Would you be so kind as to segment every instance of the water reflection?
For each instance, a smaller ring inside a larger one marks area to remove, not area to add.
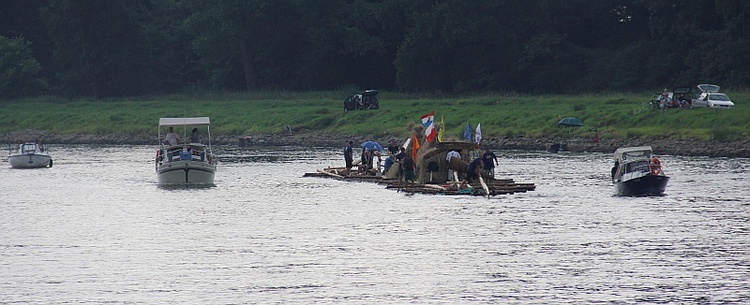
[[[280,147],[276,148],[262,147],[225,147],[220,150],[219,161],[226,163],[267,163],[296,162],[314,160],[318,159],[326,154],[331,154],[330,150],[326,149],[321,149],[293,147]]]
[[[745,183],[749,168],[747,159],[659,156],[672,178],[665,197],[616,197],[609,176],[611,154],[561,154],[497,151],[500,160],[497,175],[537,184],[537,191],[494,198],[403,194],[369,183],[352,183],[320,178],[302,178],[303,173],[327,166],[344,165],[339,149],[281,147],[215,147],[221,161],[216,176],[216,188],[175,190],[158,188],[153,167],[154,148],[149,146],[54,146],[55,167],[37,171],[0,168],[3,205],[0,227],[0,299],[8,303],[132,303],[155,304],[191,303],[359,303],[363,304],[506,303],[525,304],[574,303],[740,303],[750,298],[750,205]]]

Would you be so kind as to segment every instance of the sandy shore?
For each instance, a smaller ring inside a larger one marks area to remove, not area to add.
[[[613,139],[603,138],[596,142],[591,139],[571,139],[567,141],[568,151],[581,152],[600,152],[611,153],[619,147],[651,145],[656,154],[725,157],[750,157],[750,140],[728,142],[665,138],[661,139]],[[0,136],[0,143],[9,144],[38,139],[47,144],[107,144],[156,145],[157,141],[156,135],[150,134],[122,134],[108,135],[86,134],[53,134],[42,131],[21,131]],[[294,132],[281,134],[264,134],[252,135],[252,145],[277,146],[344,147],[349,140],[358,143],[368,140],[375,140],[385,145],[391,140],[401,143],[406,139],[398,136],[386,135],[380,136],[374,139],[356,135],[344,135],[314,132]],[[482,140],[483,147],[495,150],[512,150],[545,151],[551,144],[559,142],[559,139],[545,138],[515,137],[487,137]],[[212,135],[212,145],[238,145],[240,139],[244,136],[234,135]]]

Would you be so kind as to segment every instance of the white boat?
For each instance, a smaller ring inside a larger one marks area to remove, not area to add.
[[[52,167],[53,163],[51,156],[46,152],[41,144],[29,142],[18,145],[18,149],[14,152],[11,152],[8,158],[11,167],[16,168],[35,168]]]
[[[206,117],[194,117],[192,118],[160,118],[158,135],[160,140],[160,147],[156,155],[155,164],[159,186],[213,186],[218,163],[213,154],[210,139],[210,119]],[[166,127],[172,127],[183,128],[184,134],[178,145],[170,145],[162,139],[162,129]],[[207,134],[206,143],[192,143],[188,138],[188,128],[205,128]]]
[[[652,149],[650,146],[633,147],[619,148],[614,152],[615,164],[612,170],[612,180],[615,185],[616,195],[627,196],[663,195],[670,178],[664,173],[660,160],[652,155]]]

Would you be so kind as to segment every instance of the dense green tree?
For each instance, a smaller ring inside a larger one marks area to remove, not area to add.
[[[53,80],[55,74],[53,56],[53,45],[50,40],[46,26],[40,14],[40,9],[46,6],[48,1],[44,0],[33,1],[23,0],[2,0],[0,3],[0,36],[4,36],[10,38],[23,37],[25,41],[30,42],[30,48],[34,58],[41,64],[40,76],[48,80]]]
[[[183,23],[191,13],[188,7],[180,2],[171,0],[151,0],[136,2],[125,2],[135,10],[136,21],[146,40],[142,51],[144,55],[148,74],[142,77],[148,77],[147,90],[150,93],[164,94],[205,87],[207,80],[205,73],[200,64],[200,59],[191,46],[194,37]]]
[[[395,80],[393,65],[393,57],[403,32],[401,27],[406,11],[401,2],[393,1],[386,3],[379,1],[328,1],[299,1],[304,43],[302,50],[301,81],[308,88],[332,89],[351,85],[363,88],[392,88]]]
[[[232,0],[153,0],[121,1],[41,0],[37,1],[5,0],[0,11],[0,36],[24,38],[23,51],[37,60],[35,77],[49,79],[53,92],[78,96],[130,96],[179,92],[196,88],[224,90],[324,90],[350,87],[451,93],[505,90],[534,93],[550,93],[656,89],[710,82],[727,87],[748,87],[750,74],[746,67],[750,59],[750,4],[742,0],[537,0],[525,1],[503,0]]]
[[[688,54],[688,59],[691,64],[690,75],[695,75],[700,82],[712,82],[731,87],[747,87],[750,83],[750,69],[747,68],[750,63],[750,2],[741,0],[717,0],[707,4],[697,17],[701,22],[693,30],[696,34],[694,46]],[[707,8],[711,10],[703,11]]]
[[[51,0],[43,12],[51,38],[55,46],[54,56],[57,74],[57,83],[61,92],[73,95],[88,95],[97,97],[139,95],[147,93],[148,72],[144,49],[146,40],[134,17],[135,10],[120,0],[102,1],[89,1],[82,5],[80,1],[70,0]]]
[[[28,42],[22,37],[8,38],[0,35],[0,98],[15,98],[35,95],[40,93],[44,93],[47,88],[46,80],[39,76],[41,66],[33,56]]]
[[[386,40],[399,30],[392,27],[384,28],[380,20],[384,14],[381,4],[365,1],[294,1],[228,1],[217,5],[212,2],[192,1],[195,13],[186,21],[197,35],[193,44],[211,78],[212,87],[230,89],[277,88],[299,90],[311,90],[330,89],[350,85],[385,87],[393,84],[393,73],[384,73],[380,71],[393,71],[392,59],[397,44]],[[243,88],[236,81],[242,75],[245,81]]]
[[[186,21],[187,26],[194,36],[193,46],[209,76],[212,87],[222,89],[236,89],[253,90],[259,86],[259,77],[258,64],[273,58],[268,51],[265,58],[260,54],[265,50],[276,49],[272,44],[275,39],[285,39],[283,31],[285,27],[295,25],[294,10],[283,11],[283,7],[288,6],[289,2],[285,0],[274,1],[270,0],[229,0],[220,2],[201,0],[188,0],[192,13]],[[299,47],[290,44],[290,48]],[[288,72],[288,68],[283,71]]]
[[[415,10],[414,23],[409,28],[395,60],[398,86],[406,90],[437,90],[446,92],[512,88],[517,67],[516,62],[520,53],[517,34],[513,30],[512,20],[498,17],[505,15],[514,16],[520,13],[518,4],[486,0],[473,2],[457,1],[443,1],[427,7],[417,0],[415,6],[426,11]]]

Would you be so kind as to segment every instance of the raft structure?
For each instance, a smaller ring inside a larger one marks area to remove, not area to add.
[[[536,187],[533,183],[518,183],[509,178],[497,179],[490,176],[486,171],[482,170],[482,179],[469,183],[456,178],[465,176],[470,161],[481,156],[481,152],[477,143],[461,142],[425,142],[417,151],[415,178],[414,183],[407,183],[399,179],[399,166],[397,162],[386,171],[380,171],[379,167],[371,169],[359,166],[359,160],[350,171],[344,167],[328,167],[312,173],[305,173],[304,177],[330,178],[344,181],[377,183],[385,185],[386,189],[396,190],[400,192],[411,193],[450,195],[487,196],[506,195],[534,191]],[[451,158],[449,163],[446,159],[447,153],[453,150],[459,152],[461,158]],[[406,148],[407,153],[411,153],[411,141],[407,141],[402,147]],[[449,169],[455,171],[457,177],[449,178]]]

